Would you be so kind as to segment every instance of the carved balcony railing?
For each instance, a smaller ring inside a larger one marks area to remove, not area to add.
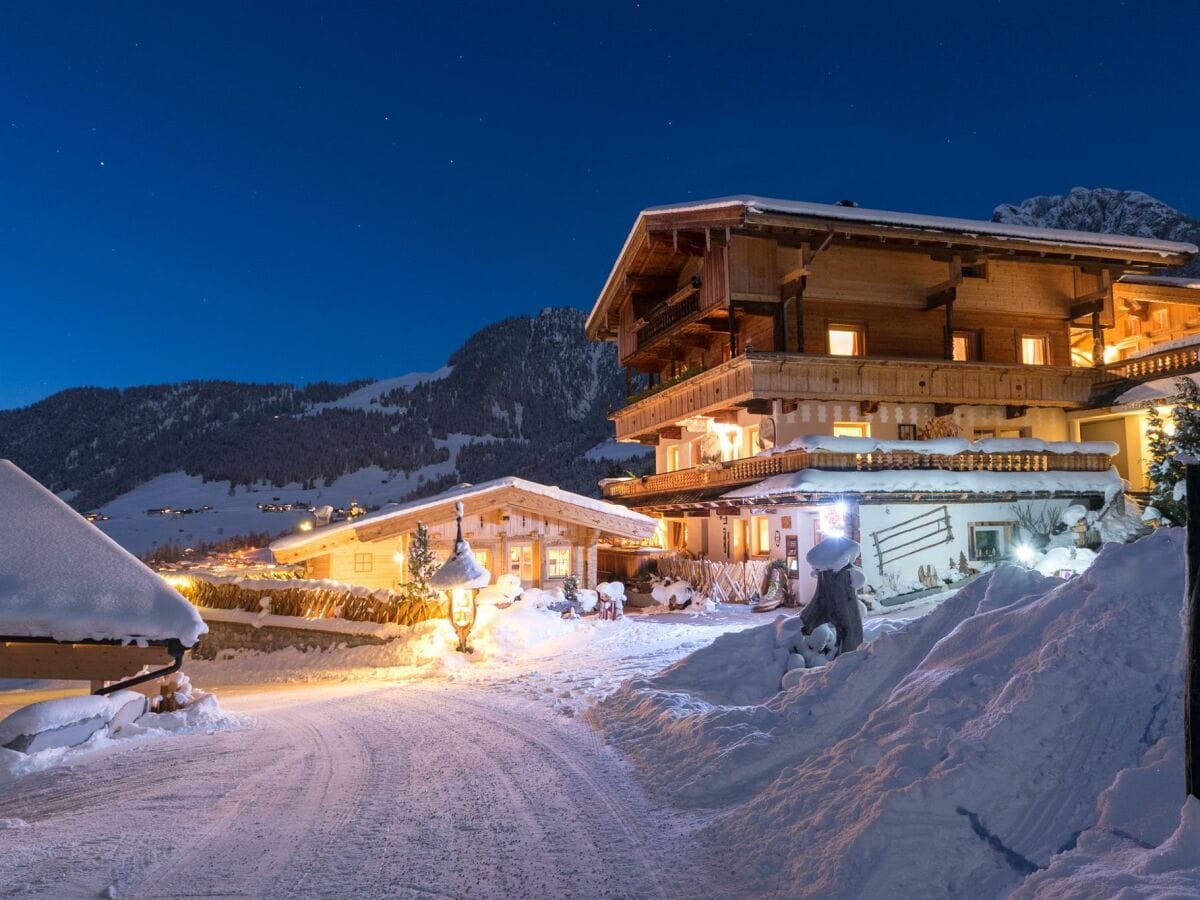
[[[654,495],[719,487],[731,490],[776,475],[811,469],[831,471],[941,470],[951,472],[1033,472],[1066,471],[1105,472],[1111,467],[1111,457],[1105,453],[1055,453],[1039,451],[995,452],[964,451],[952,454],[940,454],[901,450],[876,451],[864,453],[840,452],[825,450],[795,450],[731,461],[712,466],[693,468],[607,483],[602,489],[605,499],[627,502]]]
[[[708,414],[753,400],[824,400],[1060,407],[1070,409],[1086,407],[1103,369],[1013,365],[956,361],[832,356],[789,353],[749,352],[612,413],[618,441],[648,438],[686,418]]]
[[[1108,387],[1126,382],[1132,384],[1160,378],[1184,375],[1200,371],[1200,345],[1190,345],[1143,355],[1109,364],[1103,366],[1104,378],[1101,385]]]

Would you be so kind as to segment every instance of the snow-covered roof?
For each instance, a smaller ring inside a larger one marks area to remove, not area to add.
[[[903,452],[924,455],[952,455],[962,453],[1048,453],[1058,455],[1083,454],[1104,454],[1112,456],[1120,451],[1116,443],[1101,441],[1079,442],[1058,442],[1027,438],[993,438],[974,441],[953,437],[911,441],[889,440],[848,436],[814,435],[802,435],[782,446],[760,452],[760,457],[800,450],[863,454],[879,452]]]
[[[178,640],[191,647],[207,629],[196,610],[161,578],[10,461],[0,459],[0,635],[51,638],[63,641],[86,640]]]
[[[1182,378],[1189,378],[1200,385],[1200,372],[1187,375],[1166,377],[1138,384],[1121,393],[1111,404],[1115,407],[1130,405],[1142,405],[1167,400],[1174,397],[1178,391],[1177,382]]]
[[[940,216],[801,201],[784,200],[753,195],[737,195],[729,197],[652,207],[644,211],[642,215],[700,211],[739,205],[746,207],[748,212],[775,213],[836,221],[914,229],[933,232],[1004,239],[1014,239],[1064,246],[1083,246],[1106,250],[1127,249],[1160,253],[1164,255],[1196,255],[1200,249],[1190,243],[1162,240],[1137,236],[1076,231]]]
[[[1128,253],[1161,258],[1164,265],[1178,265],[1200,252],[1195,244],[1128,235],[1088,232],[882,210],[853,206],[786,200],[750,195],[733,196],[651,207],[639,214],[617,257],[585,325],[588,335],[593,334],[594,325],[611,300],[610,293],[619,270],[647,218],[721,210],[742,210],[744,215],[778,214],[807,219],[831,228],[840,223],[888,229],[925,232],[931,237],[942,236],[999,243],[1024,243],[1059,252],[1091,253],[1123,260]]]
[[[1155,287],[1165,287],[1196,290],[1200,290],[1200,279],[1195,277],[1137,274],[1127,274],[1118,279],[1118,283],[1141,285]]]
[[[512,490],[554,501],[562,505],[564,516],[569,518],[570,507],[576,507],[619,520],[627,525],[631,536],[648,537],[657,527],[657,520],[622,506],[513,476],[510,476],[474,485],[462,485],[436,495],[396,505],[354,520],[349,520],[279,538],[270,544],[271,551],[292,551],[310,544],[324,543],[332,536],[345,535],[364,527],[433,510],[453,502],[479,498],[489,494]]]
[[[1110,497],[1122,492],[1124,484],[1114,469],[1103,472],[1058,471],[1024,472],[952,471],[940,470],[830,471],[805,469],[774,476],[763,481],[725,493],[722,498],[751,501],[795,494],[854,494],[877,493],[914,494],[945,494],[949,493],[1034,495],[1050,493],[1059,494],[1099,494]]]

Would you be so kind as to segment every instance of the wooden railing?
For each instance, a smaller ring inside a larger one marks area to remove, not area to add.
[[[657,566],[659,577],[687,580],[700,595],[728,603],[748,603],[765,589],[770,562],[763,560],[751,560],[743,562],[721,562],[687,559],[674,555],[658,556]]]
[[[1200,371],[1200,345],[1189,345],[1107,364],[1102,368],[1105,375],[1104,382],[1106,386],[1125,381],[1133,383],[1177,375],[1183,375]]]
[[[656,495],[714,487],[731,489],[777,475],[809,469],[833,471],[939,470],[957,472],[973,471],[1006,472],[1086,471],[1105,472],[1111,467],[1111,458],[1106,453],[1078,453],[1066,454],[1030,451],[1004,453],[964,452],[953,454],[931,454],[902,451],[851,453],[820,450],[796,450],[732,461],[708,467],[699,467],[608,483],[602,488],[605,499],[622,500],[642,499]]]
[[[662,304],[650,312],[645,323],[637,332],[637,349],[642,350],[680,323],[699,313],[699,291],[693,293],[674,305]]]
[[[685,418],[707,414],[751,400],[830,400],[865,399],[888,402],[937,403],[1085,408],[1096,382],[1104,376],[1104,369],[1006,365],[987,363],[815,355],[791,353],[748,352],[686,381],[611,413],[618,440],[630,440],[650,435]]]

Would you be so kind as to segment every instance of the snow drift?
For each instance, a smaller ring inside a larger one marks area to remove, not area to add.
[[[1135,544],[1106,546],[1087,572],[1065,583],[1016,567],[1002,567],[975,581],[926,617],[839,658],[757,705],[737,706],[708,689],[699,652],[653,678],[629,683],[598,707],[597,714],[613,741],[628,751],[654,785],[686,803],[727,808],[704,832],[716,869],[745,891],[828,896],[997,895],[1020,885],[1031,873],[1030,890],[1053,893],[1069,858],[1103,841],[1090,832],[1100,817],[1096,801],[1121,773],[1149,765],[1144,781],[1170,769],[1165,738],[1177,733],[1182,679],[1178,654],[1184,565],[1182,532],[1162,531]],[[1115,816],[1137,840],[1106,837],[1140,850],[1166,840],[1180,825],[1181,783],[1161,792],[1176,799],[1148,814],[1155,823],[1134,822],[1137,804],[1110,797]],[[776,626],[768,625],[733,637],[751,642]],[[1076,857],[1075,870],[1097,865],[1093,858]]]

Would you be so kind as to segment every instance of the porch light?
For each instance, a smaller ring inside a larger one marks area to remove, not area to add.
[[[437,590],[446,592],[448,597],[448,618],[458,637],[457,651],[465,653],[473,652],[468,642],[470,632],[475,623],[477,608],[476,597],[478,589],[489,584],[491,579],[490,573],[479,564],[462,534],[463,503],[459,502],[455,504],[457,530],[454,548],[449,558],[430,578],[429,585]]]
[[[1032,563],[1035,553],[1032,547],[1026,544],[1020,544],[1014,550],[1014,554],[1017,560],[1023,565],[1028,566]]]

